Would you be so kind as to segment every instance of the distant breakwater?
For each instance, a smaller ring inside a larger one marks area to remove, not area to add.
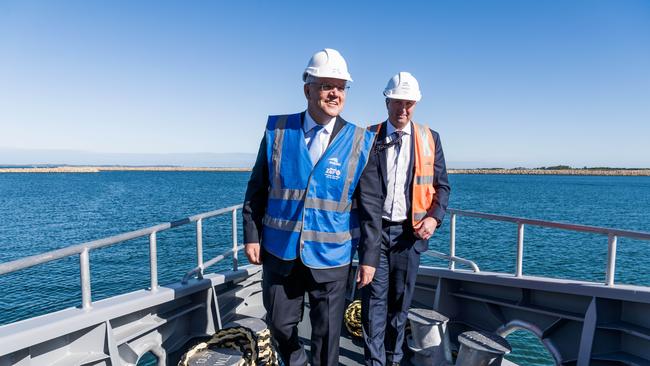
[[[145,166],[141,167],[123,166],[112,166],[108,167],[100,166],[64,166],[62,167],[38,167],[4,168],[0,168],[0,173],[98,173],[104,171],[145,171],[168,172],[190,172],[194,171],[201,172],[208,172],[212,171],[217,172],[225,172],[250,171],[250,168],[235,168],[213,167],[173,167],[157,166],[149,167]]]
[[[129,166],[63,166],[61,167],[32,167],[0,168],[0,173],[98,173],[104,171],[142,171],[165,172],[246,172],[252,170],[248,168],[204,167],[148,166],[137,167]],[[597,176],[650,176],[650,169],[559,169],[555,170],[551,169],[449,169],[448,174],[488,174],[511,175],[574,175]]]
[[[573,175],[596,176],[650,176],[650,169],[567,169],[561,169],[557,170],[547,169],[452,169],[448,170],[448,174],[489,174],[512,175]]]

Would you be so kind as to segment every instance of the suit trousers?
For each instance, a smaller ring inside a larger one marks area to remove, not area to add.
[[[273,337],[278,345],[278,350],[285,365],[289,366],[298,365],[307,365],[308,357],[299,338],[297,325],[302,319],[304,308],[304,296],[306,291],[309,295],[311,330],[311,353],[312,357],[311,366],[338,365],[339,343],[345,304],[345,297],[346,279],[320,283],[315,281],[310,270],[298,259],[289,274],[285,276],[264,268],[263,273],[263,300],[267,313],[267,323]]]
[[[361,290],[362,306],[362,321],[364,337],[364,355],[367,365],[378,366],[393,362],[399,363],[403,356],[402,348],[408,312],[412,299],[420,260],[420,255],[414,245],[416,241],[411,228],[401,223],[392,223],[384,221],[382,229],[382,243],[380,255],[380,262],[372,282]]]

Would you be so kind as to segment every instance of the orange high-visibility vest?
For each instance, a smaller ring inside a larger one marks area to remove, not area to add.
[[[434,179],[435,147],[433,136],[429,128],[423,125],[413,122],[414,146],[414,163],[415,173],[412,183],[412,194],[411,213],[413,226],[416,226],[426,215],[429,209],[431,208],[436,191],[433,185]],[[368,127],[378,136],[382,125],[382,123]]]

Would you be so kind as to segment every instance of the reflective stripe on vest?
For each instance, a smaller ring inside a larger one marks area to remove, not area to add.
[[[433,202],[435,193],[435,189],[433,185],[434,179],[435,147],[435,143],[431,132],[428,127],[413,122],[414,130],[414,142],[415,160],[414,165],[415,169],[415,173],[413,181],[413,194],[412,211],[413,225],[416,225],[425,217]]]
[[[283,200],[302,200],[304,197],[306,191],[299,189],[287,189],[277,188],[275,185],[269,192],[269,198]]]
[[[373,134],[351,124],[344,125],[315,165],[311,161],[306,147],[299,114],[284,116],[270,117],[267,126],[267,154],[270,185],[266,215],[263,220],[264,228],[262,244],[268,252],[284,260],[294,260],[299,253],[305,265],[317,268],[326,268],[349,264],[352,258],[352,250],[360,235],[356,213],[353,209],[351,197],[361,173],[367,162],[372,144]]]
[[[429,128],[423,125],[413,122],[414,158],[414,168],[415,172],[412,184],[412,198],[411,209],[413,226],[417,225],[426,215],[433,202],[436,191],[433,185],[434,181],[435,151],[435,142],[432,134]],[[378,136],[383,123],[368,127],[372,131]]]
[[[263,221],[264,225],[278,230],[287,231],[301,232],[302,226],[302,222],[298,221],[285,220],[277,218],[272,217],[268,215],[265,215]]]

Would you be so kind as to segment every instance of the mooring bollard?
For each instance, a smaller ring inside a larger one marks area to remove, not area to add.
[[[448,318],[441,314],[431,309],[414,308],[409,310],[408,317],[411,329],[411,334],[407,339],[407,345],[414,353],[410,360],[411,363],[416,366],[433,365],[440,365],[451,364],[451,356],[449,346],[448,334],[446,330],[447,326]]]
[[[477,331],[470,331],[460,334],[458,337],[460,348],[456,362],[456,366],[486,366],[501,365],[504,355],[510,353],[512,349],[507,340],[493,333]]]

